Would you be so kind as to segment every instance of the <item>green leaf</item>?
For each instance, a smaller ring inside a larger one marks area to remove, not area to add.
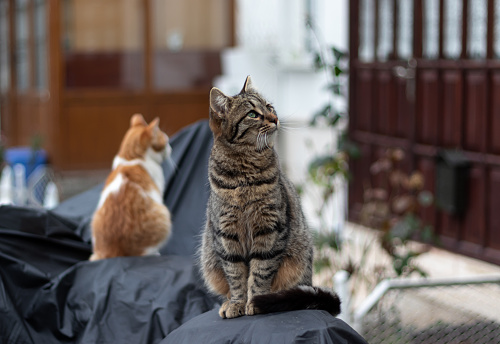
[[[316,273],[318,273],[322,271],[323,269],[332,267],[331,266],[331,263],[329,259],[326,257],[322,257],[315,260],[313,265],[314,265],[315,274]]]
[[[335,115],[334,113],[333,119],[332,117],[329,121],[329,125],[333,127],[334,126],[336,125],[342,116],[340,115],[342,114],[337,113]]]
[[[334,68],[335,76],[337,77],[344,72],[342,71],[336,64]]]
[[[348,56],[349,55],[345,52],[342,52],[342,51],[334,47],[332,47],[331,50],[336,60],[339,60]]]
[[[324,69],[325,65],[320,54],[319,53],[315,53],[314,60],[314,66],[316,70]]]
[[[328,91],[329,90],[336,95],[343,96],[342,89],[341,85],[337,83],[333,84],[331,84],[327,86]]]
[[[323,233],[315,232],[313,235],[314,244],[317,248],[321,250],[324,246],[326,246],[335,250],[335,251],[339,251],[341,248],[341,241],[339,237],[336,233]]]
[[[313,115],[313,117],[311,120],[310,125],[314,126],[320,118],[327,118],[329,115],[332,109],[332,108],[331,104],[326,104],[326,105]]]

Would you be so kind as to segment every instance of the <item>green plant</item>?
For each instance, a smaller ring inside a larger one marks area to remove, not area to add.
[[[320,48],[314,53],[314,65],[317,71],[324,71],[327,82],[326,87],[329,95],[328,100],[313,116],[310,122],[310,126],[318,126],[327,127],[336,132],[337,142],[333,143],[326,151],[318,155],[309,163],[308,174],[311,181],[321,189],[322,204],[317,211],[318,216],[322,217],[327,209],[326,204],[336,191],[336,179],[346,180],[350,179],[348,160],[359,156],[359,149],[349,139],[346,131],[347,113],[341,104],[346,102],[346,92],[345,88],[347,77],[348,54],[332,46],[323,48],[312,22],[308,20],[308,25],[317,41]]]
[[[383,278],[383,270],[380,264],[367,264],[373,254],[372,250],[373,246],[370,241],[355,242],[350,238],[345,238],[340,231],[335,231],[324,219],[332,210],[328,205],[336,192],[339,186],[345,187],[345,182],[349,181],[351,177],[349,170],[349,160],[357,158],[361,155],[357,145],[350,141],[347,132],[347,124],[348,114],[344,106],[347,99],[346,92],[347,78],[348,54],[334,47],[320,48],[314,55],[314,64],[316,69],[325,73],[327,83],[326,88],[329,95],[328,100],[312,117],[310,125],[328,128],[335,133],[336,141],[311,160],[308,167],[308,178],[320,191],[321,202],[317,209],[317,214],[320,224],[319,230],[315,233],[315,253],[314,268],[317,276],[327,274],[330,281],[333,273],[340,270],[346,270],[351,277],[351,290],[354,294],[363,288],[370,288]],[[312,33],[317,37],[311,24]]]
[[[384,182],[378,188],[366,188],[362,211],[361,222],[369,227],[381,230],[374,240],[369,239],[356,243],[351,242],[340,234],[332,230],[323,219],[326,212],[332,210],[326,206],[335,193],[338,180],[349,181],[351,177],[349,170],[349,160],[360,157],[360,152],[356,144],[350,141],[346,130],[348,113],[341,104],[346,102],[346,88],[348,60],[348,54],[334,47],[325,47],[318,43],[321,48],[314,55],[314,64],[317,70],[324,71],[327,80],[328,100],[314,115],[310,125],[330,128],[338,133],[338,139],[330,148],[314,157],[309,165],[308,172],[309,178],[321,191],[321,204],[316,211],[320,221],[320,227],[315,237],[315,272],[319,274],[328,271],[333,273],[341,269],[347,271],[351,277],[351,289],[356,293],[360,281],[368,290],[384,278],[393,277],[403,277],[415,273],[425,276],[426,274],[415,262],[415,258],[427,250],[428,246],[416,246],[412,244],[412,239],[435,243],[432,227],[424,224],[420,216],[420,208],[432,204],[432,193],[423,190],[424,178],[420,172],[405,174],[397,165],[404,157],[402,150],[388,150],[387,154],[372,165],[371,172]],[[386,251],[386,260],[379,258],[380,251]],[[313,35],[317,38],[313,25],[309,23]]]
[[[324,219],[329,211],[328,202],[334,195],[340,182],[344,182],[350,179],[349,166],[348,162],[350,158],[355,158],[359,156],[359,151],[356,145],[349,140],[346,130],[347,120],[347,112],[342,104],[347,101],[346,90],[347,78],[348,54],[333,46],[325,46],[320,40],[312,21],[308,20],[307,24],[313,36],[317,42],[318,49],[314,53],[313,61],[316,71],[323,71],[327,82],[325,87],[328,92],[328,100],[313,116],[310,122],[310,126],[325,127],[335,133],[336,141],[311,160],[308,166],[308,178],[319,190],[321,201],[316,211],[320,224],[320,228],[315,234],[315,259],[314,264],[315,272],[319,273],[325,269],[336,271],[341,269],[346,270],[351,274],[355,274],[360,268],[351,257],[341,257],[343,249],[343,239],[340,234],[332,229]]]

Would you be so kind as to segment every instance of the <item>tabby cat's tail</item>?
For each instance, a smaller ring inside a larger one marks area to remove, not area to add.
[[[299,286],[291,289],[269,294],[254,296],[252,300],[259,313],[263,314],[276,312],[309,309],[324,310],[335,316],[339,314],[341,310],[340,306],[341,302],[337,294],[327,289],[317,287],[305,286]]]

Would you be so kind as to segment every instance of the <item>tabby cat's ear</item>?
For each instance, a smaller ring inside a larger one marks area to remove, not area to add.
[[[227,111],[229,98],[221,91],[215,87],[213,87],[210,92],[210,106],[214,114],[220,119],[222,119],[225,115]]]
[[[144,126],[148,125],[147,124],[142,114],[135,114],[131,117],[130,126],[133,127],[139,125]]]
[[[255,87],[253,86],[252,81],[250,75],[246,78],[243,88],[240,92],[241,93],[251,93],[251,92],[255,93],[257,92]]]

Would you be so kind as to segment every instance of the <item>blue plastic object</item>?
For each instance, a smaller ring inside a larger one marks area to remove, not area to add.
[[[37,166],[43,165],[47,163],[47,154],[45,150],[41,149],[35,152],[29,147],[19,146],[21,147],[13,147],[6,149],[4,157],[5,161],[11,166],[13,166],[18,163],[24,165],[26,169],[26,178],[30,175]]]

